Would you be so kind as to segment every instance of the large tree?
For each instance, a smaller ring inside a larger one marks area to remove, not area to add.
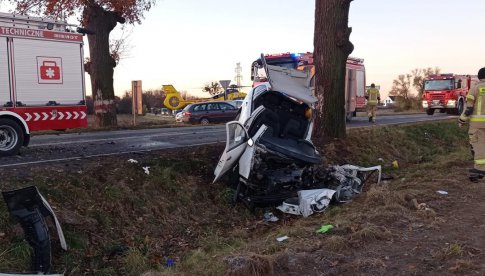
[[[314,40],[314,60],[316,72],[315,77],[315,92],[318,100],[316,107],[316,119],[314,136],[318,138],[323,136],[331,138],[343,138],[346,136],[345,119],[345,88],[346,60],[354,48],[349,39],[352,30],[348,26],[348,19],[351,0],[316,0]]]
[[[116,64],[116,58],[110,51],[110,43],[109,36],[111,31],[115,28],[118,23],[122,24],[127,23],[140,23],[144,12],[149,10],[154,4],[156,0],[9,0],[16,5],[16,10],[23,14],[32,13],[62,19],[75,15],[81,15],[81,26],[94,33],[88,35],[90,57],[85,67],[86,71],[90,74],[92,91],[95,107],[95,121],[97,126],[113,126],[117,124],[116,115],[115,99],[113,83],[113,75]]]

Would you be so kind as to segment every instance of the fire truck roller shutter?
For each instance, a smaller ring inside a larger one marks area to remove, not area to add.
[[[8,106],[12,102],[11,98],[10,87],[9,73],[8,62],[8,57],[7,38],[3,37],[0,37],[0,107]]]
[[[14,65],[15,71],[14,79],[15,85],[16,101],[29,106],[43,106],[54,103],[62,105],[77,105],[84,99],[83,80],[83,59],[80,43],[25,39],[13,38]]]

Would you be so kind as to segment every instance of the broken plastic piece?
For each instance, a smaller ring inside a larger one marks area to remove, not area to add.
[[[282,242],[290,238],[287,236],[284,236],[280,237],[276,238],[276,239],[278,242]]]
[[[139,162],[138,161],[133,159],[129,159],[128,162],[131,163],[135,164]]]
[[[279,218],[275,216],[272,212],[266,212],[264,215],[264,221],[271,222],[275,222],[279,220]]]
[[[448,195],[448,192],[447,191],[439,190],[438,189],[437,193],[443,195]]]
[[[316,233],[320,234],[325,233],[329,231],[334,228],[334,226],[330,224],[326,224],[328,225],[323,225],[320,227],[321,228],[317,230]]]
[[[291,198],[283,202],[283,204],[277,207],[280,211],[291,214],[300,215],[307,217],[314,213],[324,211],[328,207],[333,196],[336,191],[329,189],[315,189],[311,190],[306,190],[298,191],[298,198]]]
[[[151,168],[148,166],[147,167],[143,167],[143,169],[145,173],[145,174],[149,175],[150,173],[149,169]]]
[[[67,245],[60,224],[51,207],[47,201],[43,197],[35,186],[31,186],[22,189],[10,191],[2,192],[4,199],[7,204],[8,209],[10,213],[21,225],[24,231],[25,238],[32,248],[32,262],[31,267],[32,271],[47,274],[51,267],[51,245],[48,227],[44,217],[50,216],[54,220],[61,246],[65,250],[67,250]]]
[[[166,262],[167,267],[171,267],[175,266],[174,260],[172,259],[167,259]]]
[[[392,166],[394,169],[398,169],[399,167],[398,162],[399,161],[395,160],[392,162]]]

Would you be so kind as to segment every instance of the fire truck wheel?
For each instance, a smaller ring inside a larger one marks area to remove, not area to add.
[[[457,111],[457,115],[461,115],[463,113],[464,109],[464,101],[461,99],[460,98],[458,105]]]
[[[435,111],[435,109],[427,109],[426,111],[427,115],[433,115]]]
[[[209,119],[206,118],[202,118],[200,121],[201,124],[204,125],[208,125],[210,123]]]
[[[20,126],[16,122],[12,120],[2,118],[4,119],[0,119],[0,156],[9,156],[17,154],[20,148],[23,144],[24,139],[24,135],[22,130]]]

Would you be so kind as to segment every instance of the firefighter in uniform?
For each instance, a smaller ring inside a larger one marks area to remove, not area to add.
[[[375,123],[377,106],[380,100],[380,95],[379,90],[375,88],[375,84],[373,83],[372,82],[371,87],[371,88],[366,91],[367,93],[365,97],[367,100],[367,105],[369,121]]]
[[[470,180],[475,181],[484,177],[485,175],[485,67],[479,70],[478,75],[479,82],[470,89],[466,98],[466,108],[459,118],[458,126],[462,127],[468,121],[470,122],[468,134],[472,153],[474,160],[474,168],[469,170],[471,171]]]

